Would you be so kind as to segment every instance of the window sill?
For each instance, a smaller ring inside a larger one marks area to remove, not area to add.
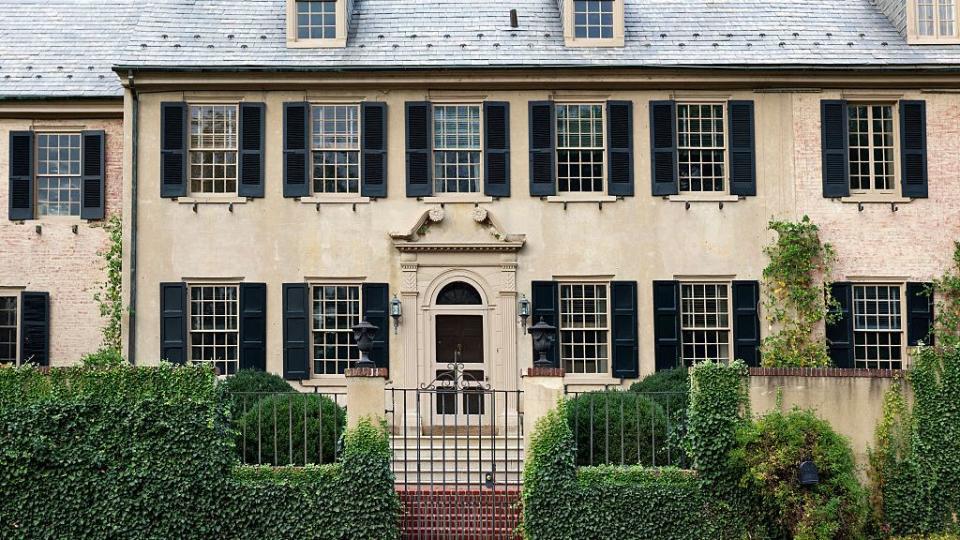
[[[599,387],[622,387],[621,379],[616,378],[612,378],[608,376],[599,376],[595,374],[568,374],[564,375],[564,384],[568,386]]]
[[[449,194],[447,195],[424,197],[423,196],[422,201],[427,203],[440,204],[469,204],[488,203],[493,202],[494,197],[477,194]]]
[[[911,202],[914,199],[895,195],[854,195],[840,198],[840,202],[847,204],[903,204]]]
[[[298,200],[302,203],[307,204],[319,205],[324,204],[367,204],[371,202],[371,198],[353,195],[348,196],[319,196],[303,197]]]
[[[552,203],[590,203],[594,204],[599,203],[615,202],[619,201],[617,196],[597,195],[581,196],[573,195],[554,195],[552,196],[547,196],[545,201]]]
[[[174,200],[180,204],[192,205],[203,204],[246,204],[250,199],[246,197],[239,197],[232,196],[228,197],[179,197]]]
[[[304,387],[313,388],[344,388],[347,384],[345,375],[330,375],[328,376],[316,377],[308,379],[300,380],[299,384]]]
[[[717,195],[702,196],[694,195],[671,195],[666,198],[671,202],[694,203],[708,203],[731,202],[738,202],[742,197],[738,195],[717,194]]]

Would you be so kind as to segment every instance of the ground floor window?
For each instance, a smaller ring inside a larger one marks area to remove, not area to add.
[[[853,289],[854,301],[854,351],[856,368],[879,369],[902,369],[904,338],[903,334],[901,289],[900,285],[872,285],[855,285]]]
[[[604,374],[608,373],[609,347],[609,318],[608,287],[606,283],[561,283],[560,288],[560,346],[562,366],[569,374]]]
[[[352,327],[360,323],[361,289],[359,285],[339,285],[315,285],[312,289],[312,318],[313,366],[315,375],[329,375],[342,374],[359,359],[360,354],[352,335]]]
[[[18,349],[17,345],[18,337],[17,323],[18,319],[17,304],[18,298],[15,296],[0,296],[0,364],[17,364]]]
[[[725,362],[730,361],[731,316],[730,318],[729,283],[681,283],[681,313],[682,359],[685,366],[704,361]]]
[[[239,348],[238,285],[191,285],[190,290],[190,358],[193,363],[207,363],[218,369],[224,375],[237,373],[239,365]]]

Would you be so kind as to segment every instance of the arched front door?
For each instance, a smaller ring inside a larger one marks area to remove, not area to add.
[[[436,423],[444,423],[457,417],[474,418],[478,426],[487,408],[483,391],[487,386],[487,308],[479,291],[471,284],[464,281],[454,281],[444,286],[438,293],[432,310],[434,330],[433,367],[432,374],[435,378],[436,401],[433,412]]]

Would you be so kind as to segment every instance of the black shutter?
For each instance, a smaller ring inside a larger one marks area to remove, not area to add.
[[[267,302],[266,283],[240,283],[239,312],[240,316],[239,327],[240,355],[239,364],[241,369],[255,369],[266,372],[266,316]]]
[[[390,329],[389,306],[390,302],[389,293],[389,285],[385,283],[364,283],[362,288],[363,314],[366,320],[371,324],[379,328],[374,339],[370,357],[378,368],[389,368],[389,341]]]
[[[660,371],[675,368],[681,364],[680,305],[680,285],[678,281],[653,281],[654,314],[655,370]]]
[[[49,354],[50,320],[49,292],[21,292],[21,301],[20,358],[23,363],[29,363],[39,366],[49,366],[50,362]]]
[[[309,120],[310,108],[308,103],[293,102],[284,104],[283,139],[283,193],[286,198],[305,197],[309,195],[310,189],[308,178],[309,174],[308,160],[309,130]]]
[[[241,103],[239,114],[239,174],[238,195],[242,197],[264,197],[264,166],[265,144],[265,103]]]
[[[361,170],[362,176],[360,190],[363,197],[387,197],[387,104],[380,102],[364,102],[361,107],[361,115],[362,119],[361,128]]]
[[[494,197],[509,197],[511,189],[510,182],[510,111],[508,102],[484,102],[484,109],[485,128],[484,133],[484,191],[486,195]]]
[[[821,111],[822,177],[823,191],[823,196],[827,198],[849,197],[849,166],[848,113],[847,102],[842,100],[821,100]]]
[[[430,102],[406,102],[405,107],[406,141],[406,197],[420,197],[432,195],[432,108]]]
[[[555,142],[555,129],[556,125],[554,103],[550,101],[532,101],[528,103],[529,115],[529,158],[530,192],[531,196],[548,196],[556,194]]]
[[[161,346],[160,359],[176,364],[185,364],[187,359],[186,353],[187,333],[187,309],[186,284],[178,282],[160,284],[161,336],[160,334]]]
[[[920,100],[914,101],[900,100],[901,155],[902,195],[906,197],[921,198],[928,198],[927,154],[926,145],[926,118],[925,101]]]
[[[81,169],[82,173],[81,186],[81,219],[99,220],[105,218],[105,195],[104,191],[105,185],[105,133],[101,131],[83,131],[82,136],[82,160]]]
[[[854,357],[854,345],[852,284],[848,282],[834,282],[831,287],[831,295],[839,304],[832,313],[838,318],[834,322],[826,324],[826,337],[828,344],[830,357],[835,367],[844,368],[853,368],[855,364]]]
[[[34,137],[31,131],[11,131],[9,138],[9,220],[29,220],[34,218],[33,204],[34,192],[33,152],[34,146]]]
[[[557,335],[559,331],[559,290],[558,283],[553,281],[533,281],[531,286],[532,302],[532,319],[531,324],[535,324],[542,320],[547,323],[557,328]],[[559,356],[560,338],[556,335],[555,343],[547,353],[547,357],[554,367],[560,367]],[[533,361],[539,358],[534,351]]]
[[[186,103],[178,102],[163,102],[161,106],[161,197],[170,198],[182,197],[187,195],[187,147],[189,122],[187,117],[188,113],[188,107]]]
[[[907,340],[909,346],[917,346],[921,341],[927,345],[934,345],[934,338],[932,332],[934,328],[934,310],[935,304],[931,294],[932,288],[932,283],[923,283],[909,282],[906,289],[907,323]]]
[[[750,367],[760,367],[760,320],[759,315],[760,293],[760,284],[756,281],[733,281],[732,286],[733,310],[733,328],[734,358],[742,360]]]
[[[608,101],[607,105],[608,145],[608,194],[612,196],[634,196],[633,131],[633,101]]]
[[[613,376],[620,378],[639,378],[639,372],[637,282],[633,281],[616,281],[611,283],[612,333],[613,341],[612,368]]]
[[[283,324],[283,377],[288,380],[301,380],[309,378],[309,360],[310,356],[309,345],[309,317],[310,311],[309,286],[304,283],[287,283],[282,286]]]
[[[650,128],[652,175],[652,192],[654,196],[674,195],[679,193],[677,152],[676,115],[676,102],[669,100],[650,102]]]
[[[753,100],[728,101],[730,156],[730,195],[749,196],[756,195],[755,118],[755,109]]]

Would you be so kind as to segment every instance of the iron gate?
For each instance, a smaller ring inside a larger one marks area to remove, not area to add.
[[[387,420],[392,429],[393,468],[403,507],[402,531],[404,538],[515,538],[520,512],[519,504],[523,462],[522,392],[518,390],[495,390],[458,362],[437,373],[435,381],[415,389],[387,388]]]

